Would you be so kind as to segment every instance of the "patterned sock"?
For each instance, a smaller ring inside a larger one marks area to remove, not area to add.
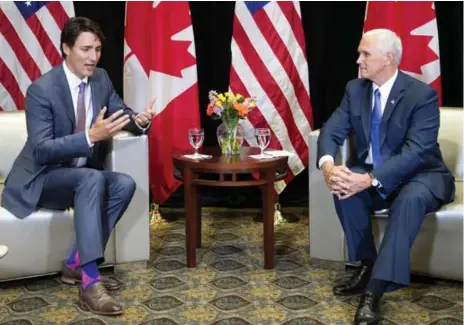
[[[101,281],[101,277],[99,272],[98,269],[96,261],[93,261],[88,263],[81,266],[82,284],[82,288],[85,289]]]
[[[69,257],[66,262],[67,267],[68,267],[73,270],[75,270],[80,265],[79,254],[76,248],[75,248]]]

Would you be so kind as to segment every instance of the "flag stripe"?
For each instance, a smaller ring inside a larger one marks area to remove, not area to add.
[[[24,96],[13,74],[4,61],[0,57],[0,74],[2,77],[1,87],[6,91],[0,91],[0,94],[6,93],[6,96],[0,96],[0,105],[8,110],[12,110],[14,108],[9,109],[9,105],[11,104],[11,101],[13,101],[17,109],[24,109]]]
[[[69,18],[70,17],[74,16],[74,10],[71,1],[71,6],[69,6],[68,2],[66,2],[50,1],[47,5],[46,7],[48,10],[50,14],[54,19],[59,29],[61,30],[66,22]],[[58,41],[59,43],[59,39],[58,37]]]
[[[22,47],[17,49],[22,51],[27,50],[30,56],[33,60],[30,64],[35,64],[38,68],[40,72],[37,77],[44,73],[48,71],[52,68],[41,47],[36,37],[30,29],[16,5],[12,1],[10,5],[6,5],[2,8],[8,9],[8,17],[9,21],[14,22],[14,24],[7,25],[9,29],[14,30],[19,39],[18,41]],[[35,80],[35,77],[30,79]]]
[[[304,167],[301,159],[295,149],[288,133],[286,125],[279,114],[265,91],[261,86],[261,84],[252,71],[250,65],[256,65],[253,61],[249,59],[247,60],[242,56],[243,52],[236,49],[238,46],[233,37],[232,42],[232,48],[234,52],[234,68],[239,76],[241,76],[242,81],[250,94],[250,89],[253,89],[253,95],[260,99],[257,104],[257,109],[259,109],[281,144],[282,148],[294,154],[289,157],[289,164],[294,174],[298,174]],[[265,109],[260,109],[261,105],[267,108]],[[264,73],[262,78],[268,78]],[[254,51],[249,51],[246,53],[253,52]]]
[[[24,104],[26,92],[31,83],[52,68],[62,62],[60,47],[61,30],[68,19],[74,16],[74,6],[72,1],[62,2],[13,2],[1,1],[0,6],[0,58],[2,62],[2,70],[0,74],[0,104],[4,110],[15,110],[24,109]]]
[[[290,28],[293,32],[294,36],[296,40],[299,45],[298,49],[302,51],[304,56],[305,52],[306,45],[305,47],[305,39],[304,34],[302,28],[293,28],[289,22],[293,21],[294,14],[301,18],[301,14],[296,9],[300,6],[295,7],[295,2],[279,1],[277,3],[282,13],[286,18],[286,23],[283,18],[281,22],[289,25],[284,28]],[[279,29],[285,29],[275,25]],[[309,90],[309,83],[308,88]]]
[[[289,43],[296,42],[290,25],[285,26],[286,19],[283,16],[277,5],[277,10],[273,10],[268,13],[267,11],[261,11],[256,14],[256,23],[275,56],[274,62],[280,62],[280,66],[276,66],[276,71],[282,71],[282,73],[275,75],[276,82],[280,82],[280,86],[290,106],[293,117],[299,130],[302,135],[310,133],[311,131],[309,123],[303,107],[310,107],[309,93],[306,89],[306,85],[303,82],[299,72],[296,66],[303,65],[306,61],[302,52],[298,53],[297,48],[284,43],[283,38],[287,39]],[[265,57],[261,56],[265,63],[271,56]],[[309,139],[304,138],[307,147],[309,144]],[[277,26],[287,27],[286,32]],[[297,96],[302,93],[308,96]],[[291,54],[289,48],[293,49]],[[285,34],[282,38],[280,34]],[[273,25],[275,28],[268,27]]]
[[[271,128],[266,119],[261,112],[262,111],[258,108],[251,111],[248,116],[248,119],[241,121],[241,125],[245,128],[245,136],[248,144],[253,146],[257,146],[257,142],[254,133],[254,128],[269,128],[271,131],[271,137],[269,145],[270,148],[279,149],[283,149],[275,134],[273,128]],[[251,97],[251,96],[246,87],[233,67],[232,66],[230,73],[230,77],[231,91],[236,94],[239,93],[246,97]]]
[[[268,119],[268,123],[272,124],[276,123],[285,127],[285,133],[289,132],[287,137],[293,140],[286,146],[291,146],[294,152],[299,153],[293,148],[295,144],[298,147],[304,146],[305,143],[291,114],[291,109],[281,87],[276,82],[272,74],[268,69],[272,63],[265,65],[257,53],[253,49],[252,42],[241,25],[238,21],[234,26],[234,41],[236,41],[241,53],[244,57],[244,61],[248,62],[247,66],[250,70],[249,74],[255,76],[260,74],[260,79],[256,79],[255,89],[259,85],[264,93],[255,95],[259,98],[267,98],[264,101],[265,106],[271,105],[278,114],[273,114],[274,118]],[[301,159],[306,159],[303,152],[299,154]],[[266,49],[262,49],[260,53],[266,52]],[[271,71],[279,69],[271,67]],[[276,115],[279,115],[279,119],[276,121]],[[277,128],[280,126],[274,126]]]
[[[287,150],[290,154],[288,162],[290,171],[285,179],[274,184],[277,193],[281,192],[294,176],[300,173],[308,165],[309,138],[312,122],[312,112],[310,100],[308,68],[306,57],[305,40],[301,20],[301,14],[298,2],[262,2],[250,3],[236,2],[231,49],[232,55],[232,66],[230,70],[230,88],[233,93],[239,92],[247,96],[251,95],[257,97],[257,107],[249,115],[248,119],[240,122],[245,129],[245,138],[249,144],[255,146],[257,141],[252,137],[254,128],[268,126],[272,133],[270,148]]]
[[[61,60],[61,58],[53,44],[47,32],[44,28],[39,19],[36,15],[32,15],[27,21],[28,26],[30,27],[37,39],[44,52],[47,59],[52,66],[57,65]],[[41,7],[40,11],[45,9],[45,7]]]
[[[15,56],[15,53],[9,44],[0,32],[0,48],[2,49],[0,57],[8,68],[13,74],[21,90],[22,95],[25,96],[28,87],[31,82],[31,80],[22,66],[19,62],[17,56]],[[2,74],[0,77],[1,83],[3,83],[4,78]]]
[[[28,76],[32,81],[39,77],[41,73],[35,61],[31,56],[29,51],[25,47],[20,38],[18,34],[9,20],[4,14],[3,10],[0,10],[0,21],[2,22],[0,25],[0,34],[2,34],[11,47],[13,51],[17,57],[21,65],[26,72]]]
[[[60,43],[61,39],[61,31],[63,27],[58,25],[56,21],[51,14],[51,13],[47,6],[40,8],[36,15],[47,34],[51,42],[59,57],[61,57]]]

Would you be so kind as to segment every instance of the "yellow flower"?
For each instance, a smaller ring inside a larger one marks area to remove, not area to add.
[[[241,94],[237,94],[236,97],[237,100],[240,100],[244,98]]]
[[[223,94],[219,94],[218,97],[220,100],[220,101],[225,102],[226,100],[225,96]]]
[[[220,107],[222,107],[222,102],[221,101],[217,101],[215,104],[215,106]]]
[[[249,108],[254,108],[256,105],[254,101],[251,101],[249,105]]]

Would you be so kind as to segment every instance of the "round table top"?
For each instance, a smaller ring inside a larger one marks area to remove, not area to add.
[[[287,156],[274,157],[270,156],[265,159],[256,159],[249,156],[252,155],[260,155],[260,149],[255,147],[242,147],[240,154],[232,155],[223,155],[221,152],[219,147],[209,147],[205,148],[201,148],[198,153],[202,154],[211,155],[211,158],[194,160],[183,156],[186,154],[193,154],[193,150],[187,153],[175,153],[173,156],[173,161],[195,169],[224,170],[263,169],[276,166],[281,166],[286,165],[288,158]]]

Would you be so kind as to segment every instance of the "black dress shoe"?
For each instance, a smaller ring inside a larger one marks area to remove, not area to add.
[[[340,296],[355,295],[363,293],[369,281],[372,271],[372,266],[362,265],[358,270],[352,277],[345,281],[341,283],[334,286],[333,289],[334,294]]]
[[[366,292],[361,298],[355,317],[354,321],[354,325],[375,325],[379,324],[381,319],[380,316],[380,302],[383,295],[381,294],[375,294],[371,292]]]

